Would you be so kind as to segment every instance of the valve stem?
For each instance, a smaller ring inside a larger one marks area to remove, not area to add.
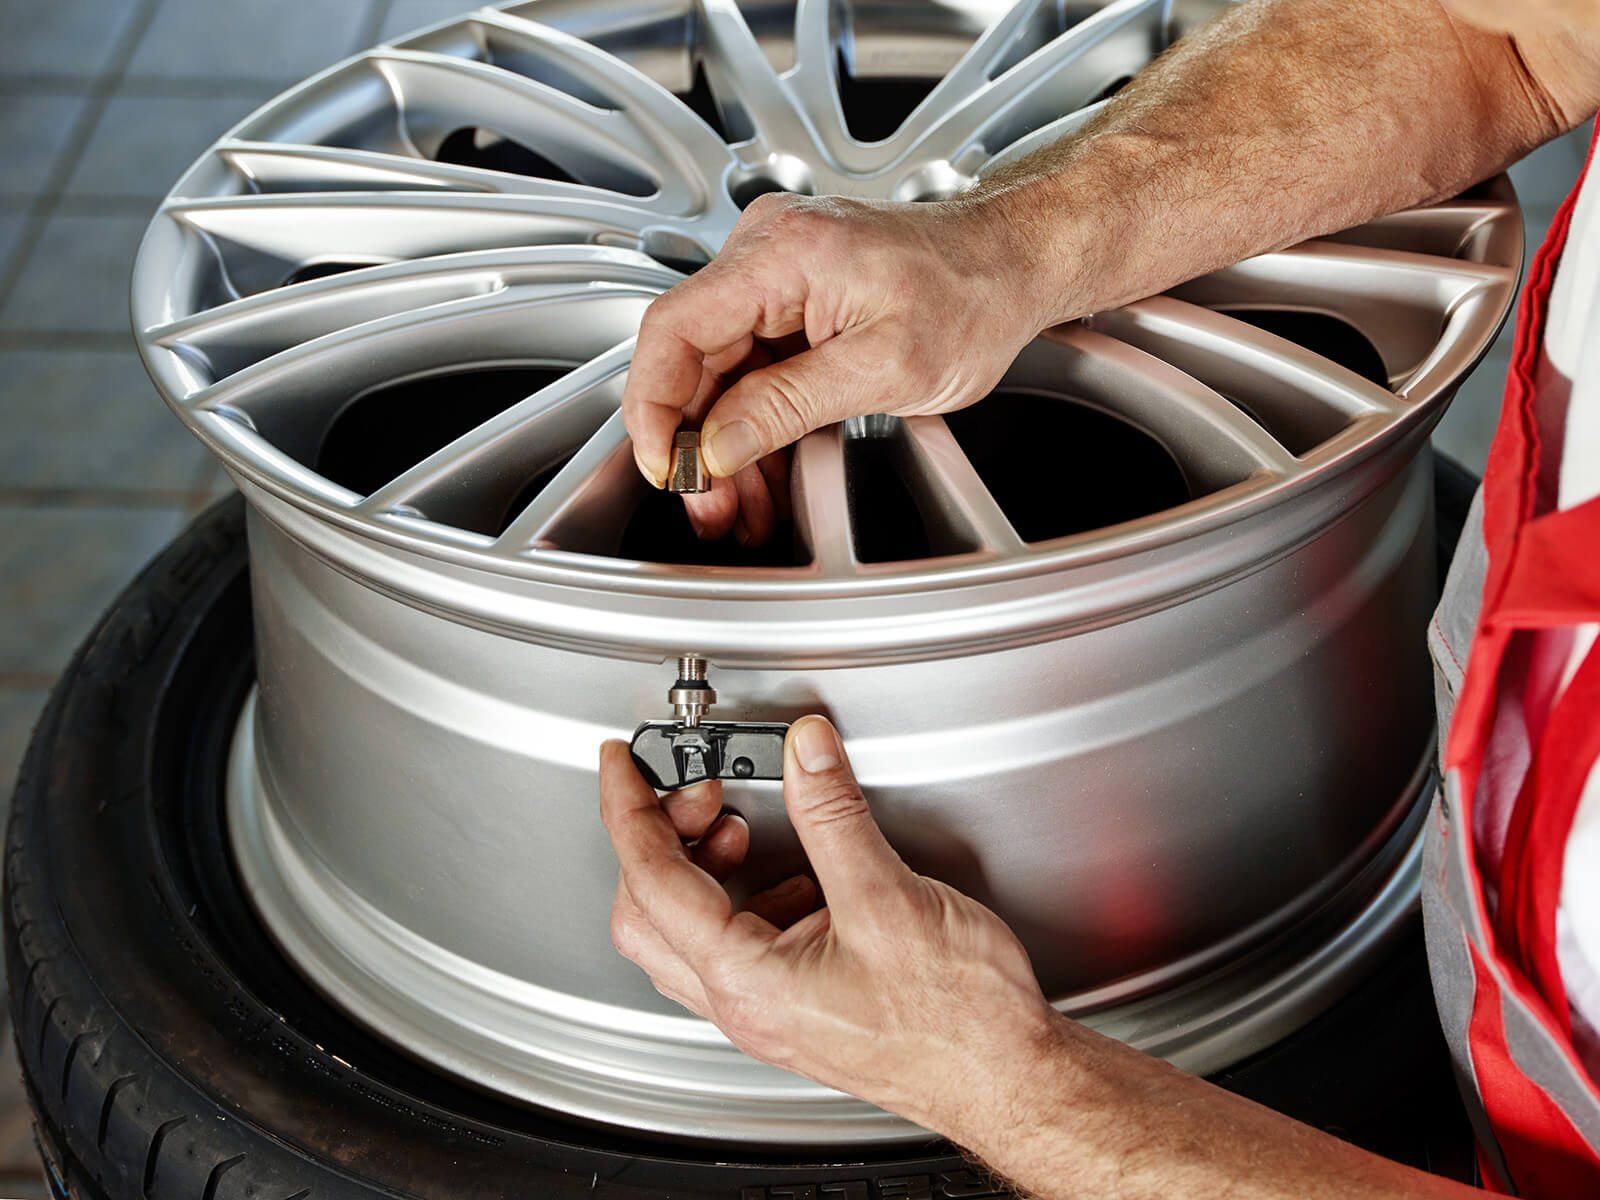
[[[716,701],[716,693],[706,679],[706,661],[698,655],[690,654],[677,657],[678,679],[668,692],[668,701],[673,707],[676,719],[687,728],[696,728],[704,715]]]

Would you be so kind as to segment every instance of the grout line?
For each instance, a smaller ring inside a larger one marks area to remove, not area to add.
[[[54,486],[50,487],[0,487],[0,506],[14,508],[48,508],[74,510],[102,508],[123,509],[181,509],[192,499],[194,489],[174,488],[107,488]]]
[[[157,195],[117,194],[113,195],[64,195],[59,198],[52,216],[139,216],[149,219],[155,216],[163,194]]]
[[[59,676],[59,672],[0,671],[0,689],[9,690],[48,690],[53,687]]]
[[[102,114],[158,9],[161,0],[140,0],[139,6],[122,32],[106,68],[89,87],[88,98],[57,155],[45,182],[37,193],[8,260],[0,268],[0,309],[8,301],[25,266],[36,248],[54,206],[64,190]]]
[[[83,75],[67,73],[19,73],[0,75],[0,95],[69,94],[83,94],[93,89],[98,77],[94,75]]]
[[[128,351],[132,349],[131,333],[127,331],[94,331],[77,329],[73,330],[0,330],[0,350],[53,350]]]
[[[147,98],[253,98],[263,103],[301,82],[301,78],[232,76],[206,76],[178,77],[138,74],[125,76],[119,86],[120,95]]]

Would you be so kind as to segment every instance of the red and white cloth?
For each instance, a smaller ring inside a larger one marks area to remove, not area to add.
[[[1430,631],[1441,719],[1444,777],[1424,848],[1423,906],[1436,999],[1477,1130],[1487,1186],[1538,1200],[1600,1195],[1600,654],[1595,635],[1600,626],[1600,184],[1584,181],[1562,209],[1530,270],[1503,409],[1479,495]]]

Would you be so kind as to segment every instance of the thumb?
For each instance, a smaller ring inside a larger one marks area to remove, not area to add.
[[[852,902],[887,887],[899,888],[910,876],[910,870],[885,839],[870,810],[844,754],[842,743],[829,721],[819,716],[806,716],[792,726],[785,745],[784,796],[788,814],[830,906],[851,907]]]
[[[751,463],[794,442],[810,431],[852,416],[893,411],[906,400],[903,375],[897,391],[894,375],[885,370],[886,356],[874,348],[880,340],[866,329],[837,335],[818,345],[743,376],[719,398],[702,423],[701,444],[706,466],[713,476],[730,476]]]

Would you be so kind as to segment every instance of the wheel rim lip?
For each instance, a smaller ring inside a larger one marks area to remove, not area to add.
[[[495,1001],[495,980],[517,992],[545,990],[460,960],[442,967],[428,960],[440,949],[395,925],[353,896],[364,937],[334,936],[322,906],[346,907],[295,848],[261,787],[253,753],[256,695],[253,689],[238,718],[227,768],[226,818],[245,889],[279,946],[334,1003],[426,1062],[518,1101],[545,1107],[570,1118],[711,1144],[763,1143],[807,1148],[844,1142],[860,1148],[901,1146],[928,1138],[928,1131],[862,1101],[747,1059],[707,1022],[691,1017],[650,1017],[642,1031],[615,1032],[606,1024],[609,1012],[637,1025],[641,1014],[561,992],[544,1008],[504,995]],[[1428,746],[1374,853],[1296,923],[1239,953],[1232,948],[1248,931],[1196,956],[1208,965],[1166,964],[1138,980],[1109,984],[1055,1002],[1057,1008],[1089,1026],[1201,1075],[1215,1072],[1267,1047],[1332,1006],[1416,914],[1432,746]],[[440,1008],[418,1000],[431,982],[448,981],[457,996],[441,1033]],[[687,1089],[670,1069],[704,1060],[714,1069],[700,1090]],[[512,1025],[494,1023],[495,1003],[513,1006],[522,1016]],[[462,1023],[455,1003],[480,1004],[477,1024]],[[373,969],[381,962],[396,966],[409,989],[390,982],[397,972]],[[309,892],[300,885],[315,875],[318,887]],[[378,991],[363,982],[375,978],[387,981]]]
[[[1050,573],[1069,575],[1074,568],[1172,546],[1239,523],[1323,486],[1403,442],[1439,418],[1445,387],[1435,386],[1399,401],[1378,430],[1354,422],[1297,460],[1291,475],[1239,484],[1202,495],[1186,504],[1103,528],[1032,543],[998,557],[984,552],[895,562],[841,576],[821,576],[812,568],[698,568],[639,562],[572,551],[539,551],[515,557],[486,551],[487,539],[429,519],[409,520],[403,514],[371,515],[351,511],[353,494],[296,465],[256,435],[185,404],[177,356],[150,339],[166,295],[161,285],[157,230],[160,213],[142,242],[136,261],[132,302],[136,340],[147,369],[171,408],[236,477],[324,523],[364,542],[510,581],[652,597],[759,601],[777,596],[829,600],[861,599],[1004,583]],[[236,125],[224,139],[306,100],[371,61],[371,51],[338,63],[274,99]],[[1457,378],[1485,353],[1505,314],[1478,312],[1471,317],[1472,329],[1455,333],[1451,352]],[[1230,556],[1221,556],[1212,581],[1224,579],[1264,559],[1241,546]],[[177,202],[214,156],[211,150],[180,179],[166,203]],[[459,17],[399,40],[417,41],[463,24]],[[640,264],[669,276],[670,272],[640,254]],[[1270,557],[1284,549],[1273,545],[1264,552]]]

